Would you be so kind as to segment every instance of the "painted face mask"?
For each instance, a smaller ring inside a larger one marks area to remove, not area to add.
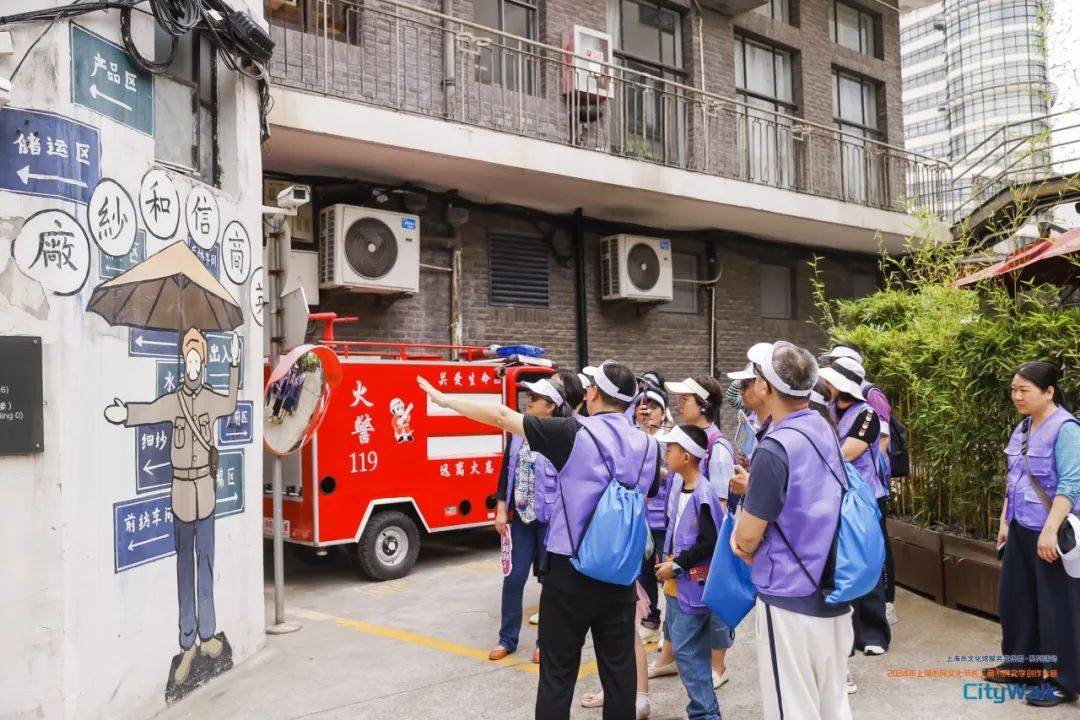
[[[190,349],[185,360],[185,379],[190,382],[194,383],[200,380],[202,373],[202,360],[200,354],[194,349]]]

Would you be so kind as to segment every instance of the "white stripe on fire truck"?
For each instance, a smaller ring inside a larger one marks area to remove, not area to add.
[[[501,434],[485,434],[481,435],[429,436],[427,444],[427,456],[428,460],[466,458],[501,454],[503,449],[503,438]]]

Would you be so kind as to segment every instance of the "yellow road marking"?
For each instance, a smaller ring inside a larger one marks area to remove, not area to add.
[[[488,651],[433,637],[395,628],[382,626],[301,608],[290,611],[294,614],[304,619],[321,622],[326,621],[335,622],[338,626],[361,632],[473,659],[500,666],[537,674],[538,666],[530,661],[509,657],[496,661],[488,660]],[[579,680],[596,674],[597,668],[595,661],[589,661],[580,667],[578,675]]]

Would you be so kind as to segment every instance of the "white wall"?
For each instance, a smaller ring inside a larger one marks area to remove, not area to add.
[[[1080,60],[1077,56],[1078,42],[1080,30],[1080,5],[1074,0],[1057,0],[1052,4],[1047,29],[1047,68],[1048,78],[1054,89],[1054,100],[1050,112],[1056,115],[1052,121],[1054,153],[1053,159],[1058,171],[1067,174],[1074,174],[1080,171]],[[1056,208],[1054,212],[1055,222],[1068,229],[1080,227],[1080,217],[1071,203]]]
[[[0,457],[0,547],[0,588],[4,589],[5,627],[0,636],[0,718],[145,718],[165,706],[165,688],[178,644],[176,559],[170,556],[117,573],[114,567],[114,503],[136,498],[135,430],[107,424],[102,410],[115,397],[137,402],[155,398],[155,360],[128,356],[129,328],[112,326],[85,309],[98,278],[99,251],[90,239],[91,268],[86,283],[76,295],[60,297],[20,272],[10,253],[25,219],[41,210],[62,208],[87,225],[86,207],[69,202],[0,191],[0,336],[29,335],[43,338],[44,453]],[[261,514],[261,426],[256,422],[253,443],[243,446],[246,481],[244,511],[216,521],[215,596],[218,632],[225,632],[237,663],[250,656],[264,641]],[[68,22],[61,21],[46,34],[16,78],[12,106],[50,111],[99,128],[102,176],[115,179],[137,198],[141,177],[153,166],[154,140],[72,103]],[[219,63],[221,188],[211,188],[220,206],[221,227],[234,218],[245,226],[251,239],[252,267],[261,266],[261,166],[255,81],[237,76]],[[262,329],[252,321],[247,284],[237,285],[222,274],[222,284],[235,297],[246,319],[239,332],[246,340],[243,398],[260,407]],[[44,22],[14,28],[15,55],[0,56],[0,76],[8,77]],[[120,39],[118,10],[84,15],[77,23],[117,43]],[[135,32],[147,55],[153,48],[150,20],[136,13]],[[67,0],[21,0],[18,11],[67,4]],[[182,202],[198,181],[173,173]],[[11,138],[0,138],[0,161],[12,153]],[[148,239],[148,255],[173,241]],[[250,10],[261,19],[262,3],[254,1]]]

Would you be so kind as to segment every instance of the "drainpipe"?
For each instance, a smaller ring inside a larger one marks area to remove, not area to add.
[[[583,223],[583,212],[581,208],[577,208],[574,212],[573,218],[572,235],[575,251],[575,289],[576,311],[576,340],[578,355],[578,367],[582,368],[588,365],[589,354],[588,349],[587,302],[585,274],[585,243]]]
[[[444,35],[443,41],[444,105],[444,116],[451,119],[454,115],[454,104],[456,88],[456,62],[455,55],[456,33],[452,30],[450,17],[454,16],[454,0],[442,0],[442,14],[448,17],[443,19]]]

